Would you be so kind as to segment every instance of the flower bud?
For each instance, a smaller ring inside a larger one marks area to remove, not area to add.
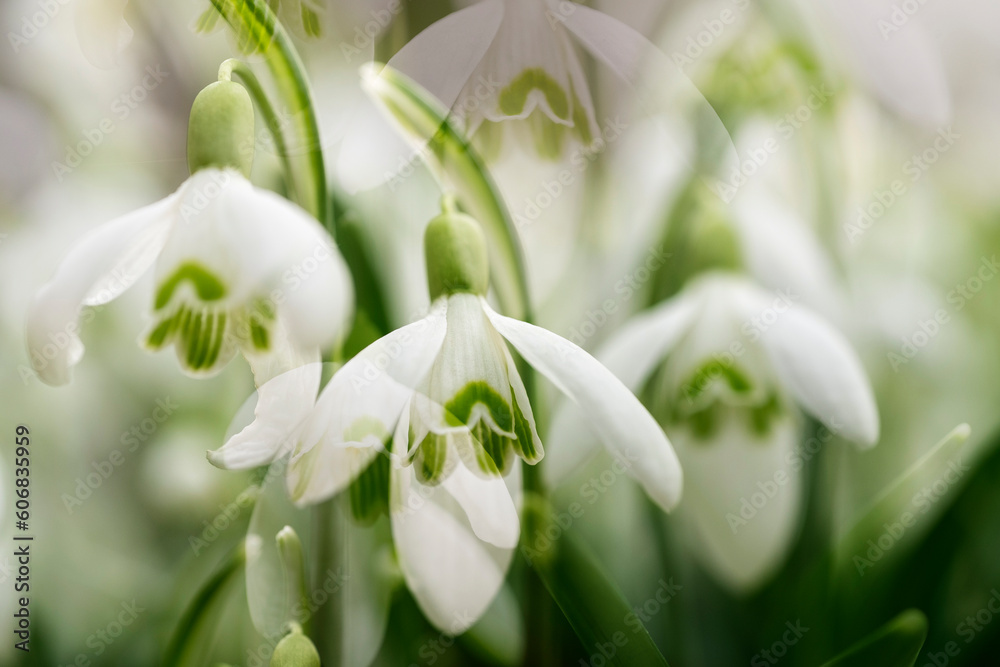
[[[238,169],[249,178],[254,156],[254,109],[250,96],[242,85],[229,81],[218,81],[204,88],[195,98],[190,115],[188,131],[188,163],[191,174],[208,167]]]
[[[486,241],[478,222],[470,216],[457,212],[452,204],[446,201],[443,213],[428,224],[424,238],[428,285],[431,299],[463,292],[483,295],[487,293],[489,285],[489,268]]]
[[[318,653],[311,640],[302,633],[300,628],[294,627],[291,633],[287,635],[277,644],[270,662],[270,667],[320,667],[321,661]]]

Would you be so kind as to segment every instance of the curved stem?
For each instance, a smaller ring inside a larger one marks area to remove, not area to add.
[[[294,199],[332,231],[328,215],[328,202],[324,161],[320,141],[319,129],[311,92],[302,62],[287,33],[264,0],[211,0],[213,5],[235,32],[241,48],[248,53],[259,53],[263,55],[284,103],[286,116],[282,118],[271,109],[271,121],[281,128],[290,123],[295,125],[301,144],[290,148],[286,143],[283,157],[289,165]],[[247,81],[241,68],[234,71]],[[258,85],[259,97],[263,97],[263,90]]]
[[[370,95],[383,106],[397,122],[403,132],[427,147],[420,155],[442,185],[446,179],[451,181],[465,210],[481,223],[490,245],[491,281],[501,307],[508,316],[531,322],[531,307],[524,259],[514,222],[498,190],[485,167],[481,158],[455,126],[449,112],[437,99],[406,76],[390,67],[372,63],[363,72],[363,86]]]
[[[247,64],[232,57],[221,64],[219,70],[219,81],[231,81],[234,74],[238,77],[257,105],[273,138],[275,149],[284,166],[289,179],[293,178],[293,169],[284,135],[284,125],[259,81],[256,76]]]

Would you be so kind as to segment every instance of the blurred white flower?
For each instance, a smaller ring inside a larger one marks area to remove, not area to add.
[[[84,56],[91,64],[102,69],[112,69],[119,65],[119,56],[130,44],[134,35],[134,31],[125,19],[124,14],[129,0],[81,0],[76,12],[76,30],[80,48]]]
[[[629,321],[596,356],[631,389],[646,392],[647,402],[675,444],[690,483],[681,512],[695,528],[707,568],[735,589],[747,589],[762,581],[781,562],[794,533],[800,502],[802,460],[795,461],[800,432],[795,402],[830,430],[867,448],[878,440],[879,420],[873,393],[860,362],[847,342],[823,320],[797,305],[794,293],[778,294],[759,289],[745,279],[727,274],[708,274],[696,280],[677,297]],[[550,436],[552,452],[547,472],[557,482],[586,455],[588,438],[575,409],[567,405],[556,414]],[[756,507],[752,517],[741,515],[743,500],[762,490],[761,484],[769,490],[765,508]]]
[[[519,494],[519,469],[514,454],[532,464],[543,456],[526,390],[507,347],[507,342],[579,406],[610,448],[627,449],[648,492],[669,510],[680,500],[682,470],[662,429],[626,387],[586,352],[549,331],[497,314],[481,296],[462,292],[438,297],[427,317],[377,340],[336,373],[300,426],[287,423],[286,415],[302,412],[270,387],[311,372],[308,367],[277,378],[260,389],[275,398],[266,411],[258,406],[256,422],[208,456],[214,464],[228,468],[250,468],[291,453],[288,486],[292,499],[300,505],[320,502],[345,489],[372,465],[392,441],[391,514],[394,535],[405,579],[430,620],[446,632],[464,632],[485,610],[498,591],[519,536],[519,520],[510,485]],[[273,437],[281,429],[292,434],[285,438]]]
[[[278,367],[287,366],[288,356],[312,357],[342,332],[352,310],[351,277],[340,255],[321,226],[305,212],[274,193],[253,187],[238,171],[209,168],[196,172],[174,194],[92,231],[68,254],[53,279],[41,288],[28,314],[27,339],[31,363],[41,379],[51,385],[65,384],[84,350],[79,334],[82,306],[103,305],[118,297],[154,265],[155,290],[152,324],[142,341],[152,351],[173,344],[184,372],[194,376],[209,376],[221,370],[239,350],[262,368],[278,358]]]

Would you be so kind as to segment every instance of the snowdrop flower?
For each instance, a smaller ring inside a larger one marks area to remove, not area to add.
[[[578,3],[556,0],[484,0],[441,19],[414,38],[389,61],[390,65],[418,82],[465,119],[470,133],[482,128],[486,145],[496,145],[504,121],[522,121],[539,155],[554,159],[560,157],[569,142],[590,146],[599,135],[594,104],[578,51],[578,44],[629,84],[637,84],[642,64],[657,52],[645,37],[614,18]],[[658,72],[662,86],[684,79],[666,58],[662,59],[669,70]]]
[[[607,445],[640,460],[635,472],[650,494],[668,509],[676,505],[681,494],[681,470],[668,440],[654,419],[627,388],[585,351],[549,331],[496,313],[485,300],[489,278],[485,241],[477,222],[450,209],[427,225],[425,244],[432,306],[427,316],[376,341],[337,372],[320,395],[312,412],[284,440],[259,434],[270,423],[278,432],[288,411],[279,405],[257,413],[257,421],[208,457],[220,467],[247,468],[290,454],[287,490],[298,505],[318,503],[353,485],[352,500],[388,495],[393,534],[404,578],[427,616],[437,627],[451,633],[462,633],[480,617],[499,590],[519,538],[520,460],[533,464],[544,456],[527,393],[508,344],[578,406]]]
[[[312,357],[342,331],[352,309],[351,279],[343,260],[320,224],[300,208],[273,193],[255,188],[246,178],[252,161],[253,109],[247,92],[236,83],[220,82],[207,87],[194,102],[189,133],[189,161],[193,174],[175,193],[158,202],[117,219],[87,234],[69,253],[52,279],[40,289],[27,319],[27,338],[31,363],[42,380],[54,386],[69,382],[71,369],[84,354],[79,334],[82,307],[106,304],[121,295],[147,272],[153,273],[152,323],[141,342],[152,351],[173,345],[183,370],[194,377],[217,374],[239,350],[263,367],[274,358]]]
[[[768,292],[733,274],[709,273],[699,278],[676,297],[628,322],[597,355],[631,390],[645,392],[646,401],[674,443],[688,479],[686,500],[680,512],[695,529],[706,568],[735,590],[750,589],[774,570],[788,549],[795,530],[801,494],[801,470],[807,457],[797,446],[800,440],[799,407],[823,423],[822,440],[837,434],[868,448],[878,440],[879,420],[873,394],[862,365],[846,341],[822,319],[797,305],[794,292]],[[587,434],[581,431],[575,411],[567,406],[556,414],[551,435],[553,453],[548,472],[557,479],[580,460]]]

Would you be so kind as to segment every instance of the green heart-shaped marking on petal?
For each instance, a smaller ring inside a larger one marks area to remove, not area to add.
[[[226,287],[222,280],[203,267],[193,262],[185,262],[166,280],[162,283],[157,292],[154,306],[155,310],[160,310],[168,304],[177,288],[184,282],[190,282],[194,288],[199,299],[205,302],[217,301],[225,297],[227,293]]]

